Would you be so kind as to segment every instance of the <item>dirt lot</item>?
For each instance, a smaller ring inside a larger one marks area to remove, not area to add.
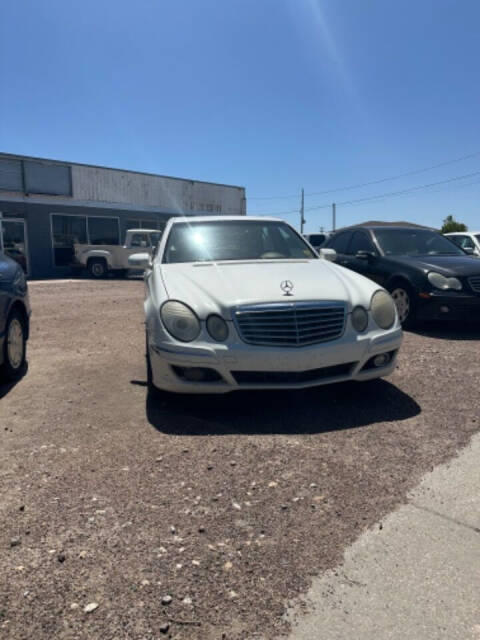
[[[294,393],[245,393],[219,397],[182,397],[157,400],[148,397],[145,384],[142,281],[81,282],[72,283],[32,283],[31,296],[33,311],[28,373],[15,387],[0,386],[0,637],[20,639],[149,639],[156,638],[229,639],[278,638],[285,629],[282,616],[288,600],[305,592],[312,576],[341,561],[343,549],[366,528],[378,524],[425,472],[457,451],[479,427],[480,331],[453,332],[442,329],[406,335],[397,371],[389,380],[356,385],[347,384]],[[83,609],[94,602],[99,606],[89,613]],[[163,597],[171,596],[171,604],[162,604]]]

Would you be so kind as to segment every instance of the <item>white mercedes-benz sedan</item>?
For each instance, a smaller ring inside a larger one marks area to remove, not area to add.
[[[135,254],[129,259],[132,267],[145,267],[146,298],[145,303],[148,382],[150,386],[171,392],[190,393],[224,393],[236,390],[301,388],[349,380],[363,381],[391,374],[395,366],[396,356],[402,341],[402,333],[394,304],[389,294],[375,283],[330,261],[334,250],[322,250],[318,256],[308,243],[289,225],[281,220],[270,218],[213,216],[207,217],[171,218],[151,259],[148,254]]]

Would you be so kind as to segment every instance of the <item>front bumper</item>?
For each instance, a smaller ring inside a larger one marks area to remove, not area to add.
[[[418,319],[426,321],[437,320],[461,320],[467,322],[480,322],[480,296],[462,292],[440,292],[442,293],[431,292],[428,298],[419,298],[418,313]]]
[[[336,340],[299,348],[286,348],[253,346],[236,339],[227,344],[213,343],[183,344],[149,339],[148,346],[154,386],[164,390],[179,393],[226,393],[237,390],[304,388],[348,380],[363,381],[389,375],[395,368],[396,356],[402,340],[402,331],[398,325],[388,331],[374,330],[362,335],[351,329],[346,331],[342,337]],[[204,382],[193,382],[184,378],[181,372],[190,367],[214,370],[220,379]],[[390,354],[390,361],[382,367],[371,367],[371,357],[384,353]]]

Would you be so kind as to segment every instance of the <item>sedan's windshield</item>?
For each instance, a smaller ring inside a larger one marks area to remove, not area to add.
[[[443,236],[433,231],[412,229],[383,229],[375,231],[376,237],[381,248],[385,255],[406,255],[410,256],[419,255],[465,255],[465,253],[451,241]]]
[[[247,260],[286,259],[316,259],[317,257],[299,235],[285,223],[269,221],[222,221],[179,223],[173,225],[168,238],[164,253],[163,262],[170,263]]]

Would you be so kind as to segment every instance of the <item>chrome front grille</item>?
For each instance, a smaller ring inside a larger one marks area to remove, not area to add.
[[[346,312],[346,305],[340,302],[324,302],[309,302],[277,303],[242,306],[237,308],[234,313],[234,318],[240,337],[244,342],[256,345],[297,347],[338,339],[344,332]]]
[[[471,288],[474,292],[479,293],[480,293],[480,276],[473,276],[468,278],[468,281]]]

